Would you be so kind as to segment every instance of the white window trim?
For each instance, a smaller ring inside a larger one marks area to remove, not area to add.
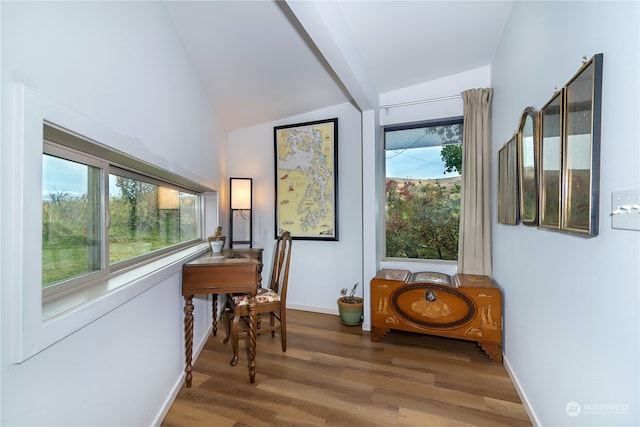
[[[11,363],[21,363],[166,279],[180,272],[183,263],[209,250],[208,243],[203,242],[105,280],[79,292],[42,305],[42,254],[41,215],[43,123],[49,122],[83,135],[95,141],[109,141],[110,147],[123,152],[137,151],[134,157],[158,159],[135,140],[122,135],[89,118],[54,102],[20,84],[14,84],[12,88],[11,144],[3,144],[1,160],[1,186],[6,208],[3,212],[1,250],[1,271],[3,309],[8,309],[10,322],[8,329],[10,346],[9,357]],[[204,193],[205,210],[218,209],[215,193]],[[212,227],[204,225],[203,232]]]

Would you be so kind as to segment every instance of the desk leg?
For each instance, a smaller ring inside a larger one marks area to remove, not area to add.
[[[255,365],[256,347],[256,338],[257,318],[255,296],[251,296],[249,300],[249,315],[250,319],[249,338],[249,370],[250,384],[255,382],[256,369]]]
[[[184,314],[185,314],[184,321],[185,345],[185,359],[186,363],[185,372],[186,373],[185,380],[186,387],[190,389],[192,381],[192,363],[193,341],[193,326],[194,328],[193,314],[194,306],[192,301],[193,295],[184,296],[185,301]]]
[[[217,336],[217,324],[218,326],[217,309],[218,305],[217,303],[218,299],[218,295],[216,294],[212,294],[212,311],[213,319],[212,324],[213,332],[213,336]]]

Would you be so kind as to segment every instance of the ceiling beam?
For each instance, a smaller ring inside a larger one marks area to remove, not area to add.
[[[317,54],[319,54],[330,71],[352,99],[357,108],[364,111],[378,108],[379,98],[377,91],[367,74],[361,59],[353,41],[347,30],[347,26],[337,2],[318,2],[285,0],[277,2],[281,8],[305,38]]]

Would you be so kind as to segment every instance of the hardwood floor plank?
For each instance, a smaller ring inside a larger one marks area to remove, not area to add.
[[[436,400],[415,394],[410,394],[394,391],[380,389],[375,392],[373,397],[374,401],[381,401],[383,402],[392,401],[399,405],[399,414],[405,410],[410,411],[412,419],[417,419],[419,414],[424,414],[426,424],[419,423],[412,425],[417,426],[429,425],[435,419],[447,419],[456,422],[480,427],[501,426],[503,427],[532,426],[528,421],[525,423],[521,420],[507,416],[488,410],[481,410],[456,403],[442,400]],[[402,422],[400,416],[399,423]]]
[[[436,427],[471,427],[474,425],[431,414],[425,413],[420,411],[416,411],[404,408],[400,408],[398,426],[404,426],[411,427],[415,426]]]
[[[229,364],[232,354],[231,345],[222,343],[224,333],[209,338],[194,364],[193,387],[181,389],[163,422],[164,427],[216,426],[227,427],[258,426],[347,426],[351,427],[416,426],[456,427],[471,426],[532,426],[503,365],[492,362],[473,342],[393,331],[377,342],[372,342],[368,333],[356,327],[342,325],[337,316],[292,310],[288,310],[288,343],[286,352],[282,353],[279,335],[262,334],[257,337],[256,383],[248,383],[246,340],[240,342],[238,366],[233,367]]]
[[[528,423],[529,421],[528,415],[522,404],[519,402],[513,402],[485,397],[485,402],[488,408],[497,413],[501,413],[512,418],[515,418],[524,421]]]
[[[386,405],[380,404],[372,405],[370,397],[366,401],[354,398],[352,394],[314,387],[303,384],[287,382],[280,380],[269,380],[261,383],[258,387],[290,398],[321,405],[334,411],[341,411],[345,413],[362,414],[366,414],[367,419],[372,419],[387,425],[395,423],[397,418],[397,409]]]
[[[232,427],[236,424],[234,419],[226,418],[212,412],[207,408],[200,408],[196,405],[190,404],[186,402],[178,400],[172,407],[171,411],[165,418],[162,425],[168,427],[209,427],[213,426],[222,427]]]

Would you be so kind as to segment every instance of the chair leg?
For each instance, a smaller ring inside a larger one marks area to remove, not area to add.
[[[239,320],[240,316],[235,312],[231,326],[231,337],[233,352],[233,357],[230,363],[232,367],[237,364],[238,360],[238,350]]]
[[[282,352],[286,352],[287,345],[286,336],[286,309],[280,311],[280,328],[281,338]]]
[[[225,343],[225,344],[229,342],[231,329],[231,312],[229,308],[227,307],[224,312],[225,321],[225,325],[226,335],[222,342]]]
[[[271,313],[270,314],[270,327],[272,328],[271,332],[271,336],[274,337],[275,335],[275,330],[273,329],[275,325],[275,316],[273,312]]]

